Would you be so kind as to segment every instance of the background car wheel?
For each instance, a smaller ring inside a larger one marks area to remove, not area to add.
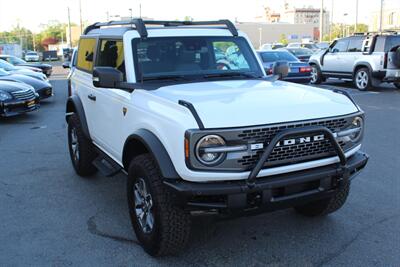
[[[400,89],[400,82],[396,82],[395,84],[394,82],[394,86],[398,89]]]
[[[368,68],[361,68],[357,70],[354,76],[354,83],[358,90],[359,89],[361,91],[365,91],[371,89],[372,83],[371,76]]]
[[[127,191],[127,195],[130,217],[132,225],[138,239],[147,253],[154,256],[160,256],[177,254],[185,247],[189,239],[191,222],[190,218],[190,214],[174,204],[172,193],[165,188],[162,181],[163,180],[158,167],[151,155],[147,154],[143,154],[133,159],[130,165],[128,173]]]
[[[313,84],[320,84],[322,81],[322,74],[318,66],[316,65],[311,65],[311,78],[310,83]]]
[[[68,143],[71,160],[74,168],[78,175],[83,176],[89,176],[94,174],[97,170],[92,163],[96,156],[97,156],[92,143],[83,133],[78,115],[74,114],[69,117],[68,122]]]
[[[350,187],[350,182],[346,182],[346,183],[342,185],[334,195],[330,198],[311,202],[301,206],[298,206],[294,208],[298,213],[308,217],[324,216],[336,211],[342,207],[346,201],[349,193]]]

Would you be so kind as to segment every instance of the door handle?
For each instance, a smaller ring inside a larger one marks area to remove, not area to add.
[[[96,96],[92,94],[90,94],[87,96],[90,100],[95,101],[96,101]]]

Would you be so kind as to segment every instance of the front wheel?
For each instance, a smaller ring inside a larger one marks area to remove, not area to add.
[[[310,83],[313,84],[320,84],[322,81],[322,74],[318,66],[315,65],[311,65],[311,78]]]
[[[189,239],[190,231],[190,214],[174,204],[173,197],[170,191],[167,190],[163,184],[163,180],[158,167],[151,155],[147,154],[143,154],[138,156],[132,160],[128,171],[127,194],[129,213],[132,225],[138,239],[145,251],[151,255],[156,256],[170,255],[179,253],[186,245]]]
[[[70,155],[71,160],[74,168],[77,174],[83,177],[93,175],[97,170],[92,163],[96,157],[96,153],[93,145],[89,139],[84,135],[79,118],[75,113],[68,120],[68,143]]]
[[[363,91],[365,91],[371,89],[372,85],[372,82],[370,72],[368,68],[362,68],[358,69],[354,76],[354,83],[358,90]]]
[[[346,201],[349,194],[350,186],[350,182],[345,182],[335,193],[332,197],[329,198],[311,202],[304,205],[298,206],[294,208],[296,212],[305,216],[310,217],[323,216],[327,215],[336,211],[342,207]]]

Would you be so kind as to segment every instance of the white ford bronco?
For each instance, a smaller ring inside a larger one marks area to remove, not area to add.
[[[292,207],[305,216],[321,216],[335,211],[343,205],[349,192],[350,182],[368,162],[368,156],[360,150],[364,129],[364,113],[346,92],[325,90],[276,80],[278,76],[287,74],[287,65],[277,63],[273,76],[266,76],[261,63],[245,34],[237,30],[231,22],[226,20],[202,22],[148,21],[134,20],[93,24],[86,29],[79,42],[76,67],[70,78],[71,94],[67,102],[66,115],[70,156],[75,170],[81,176],[91,176],[98,170],[108,177],[121,171],[127,175],[127,197],[132,225],[138,239],[145,250],[152,255],[165,255],[179,252],[187,243],[190,233],[191,215],[215,213],[225,216],[275,210]]]

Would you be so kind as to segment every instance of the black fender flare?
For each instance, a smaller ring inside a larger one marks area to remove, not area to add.
[[[79,118],[84,135],[88,138],[91,139],[84,110],[83,105],[80,99],[77,95],[73,95],[69,97],[68,96],[66,107],[66,120],[68,123],[68,118],[73,114],[77,114]]]
[[[179,176],[166,149],[157,136],[150,131],[145,129],[139,129],[130,135],[126,140],[124,145],[123,152],[122,162],[126,169],[128,168],[129,162],[132,157],[129,157],[129,149],[134,149],[135,147],[132,148],[129,144],[132,142],[139,142],[144,145],[147,151],[151,154],[158,165],[160,170],[163,177],[167,179],[178,179]],[[132,154],[135,155],[135,153]]]

